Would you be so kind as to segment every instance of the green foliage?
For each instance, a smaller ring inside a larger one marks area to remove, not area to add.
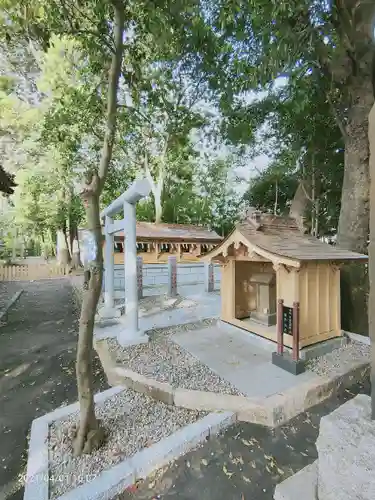
[[[0,33],[4,41],[4,48],[15,69],[16,80],[12,81],[4,75],[1,85],[1,127],[12,135],[10,152],[5,157],[16,173],[19,186],[14,197],[16,226],[37,239],[54,240],[55,230],[74,224],[84,224],[83,211],[77,192],[85,172],[97,169],[104,132],[104,119],[108,78],[108,63],[113,48],[111,33],[112,10],[107,2],[96,0],[85,5],[70,1],[39,0],[26,7],[22,0],[11,2],[1,0],[0,7],[3,22]],[[162,179],[161,198],[164,222],[207,224],[225,232],[232,225],[239,201],[228,185],[231,162],[219,168],[214,152],[209,160],[201,161],[195,138],[200,135],[206,136],[215,94],[207,84],[213,76],[212,68],[220,49],[214,30],[206,21],[199,3],[189,0],[180,4],[139,2],[126,5],[125,51],[119,97],[118,130],[112,163],[100,203],[103,207],[122,193],[134,179],[145,174],[145,152],[150,176],[156,184]],[[24,76],[22,70],[32,68],[26,79],[32,81],[37,100],[20,99],[16,90]],[[137,206],[137,217],[144,220],[154,220],[153,198]]]

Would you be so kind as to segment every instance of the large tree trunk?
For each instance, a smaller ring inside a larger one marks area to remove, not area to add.
[[[351,89],[351,101],[345,133],[345,164],[337,242],[338,245],[346,249],[363,253],[367,253],[369,230],[369,152],[368,129],[368,116],[374,101],[371,81],[367,77],[355,82]],[[341,295],[342,329],[363,334],[368,334],[367,306],[368,298],[368,277],[366,267],[361,263],[346,264],[341,271]]]
[[[93,387],[92,360],[94,320],[101,290],[103,270],[102,243],[102,235],[99,208],[99,199],[106,177],[111,159],[116,130],[117,98],[123,51],[124,9],[124,5],[120,1],[112,0],[114,11],[114,32],[115,48],[113,53],[109,77],[107,107],[107,120],[99,170],[92,177],[81,194],[85,202],[88,230],[95,242],[96,250],[85,265],[89,270],[89,280],[87,288],[84,293],[80,319],[78,348],[76,366],[78,393],[80,408],[80,422],[74,442],[74,455],[90,452],[101,444],[103,437],[103,431],[100,427],[95,415]]]

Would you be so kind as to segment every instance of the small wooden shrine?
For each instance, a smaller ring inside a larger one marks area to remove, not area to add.
[[[136,226],[137,254],[143,258],[143,262],[147,264],[153,264],[167,262],[169,255],[176,255],[178,262],[183,262],[198,261],[200,257],[215,247],[223,239],[216,232],[200,226],[177,224],[166,224],[162,223],[158,224],[147,222],[137,222]],[[121,264],[124,260],[123,246],[124,238],[122,231],[114,235],[114,258],[115,264]]]
[[[366,262],[367,256],[332,246],[304,233],[294,218],[263,214],[251,209],[244,220],[215,248],[203,257],[203,260],[220,262],[222,266],[221,291],[221,319],[236,326],[275,342],[281,343],[281,353],[284,346],[292,347],[296,358],[301,348],[342,335],[340,320],[340,265],[346,261],[359,260]]]

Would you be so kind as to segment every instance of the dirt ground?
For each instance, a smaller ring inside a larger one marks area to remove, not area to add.
[[[7,284],[0,283],[0,303],[4,303],[20,288],[25,289],[19,300],[9,313],[7,323],[0,328],[0,500],[20,500],[23,496],[23,488],[18,478],[24,474],[27,457],[27,441],[31,423],[33,419],[55,409],[61,405],[76,402],[77,392],[75,378],[75,361],[78,326],[78,311],[73,299],[72,291],[69,280],[64,278],[30,282],[15,282]],[[95,358],[94,366],[95,380],[95,392],[108,388],[99,361]]]

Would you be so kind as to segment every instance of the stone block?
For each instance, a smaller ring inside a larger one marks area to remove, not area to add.
[[[305,363],[302,359],[294,360],[288,351],[286,351],[282,354],[275,352],[272,353],[272,363],[280,368],[281,368],[294,375],[298,375],[305,372]]]
[[[183,408],[211,411],[225,411],[234,412],[237,416],[238,420],[252,422],[266,425],[268,417],[267,409],[263,406],[252,400],[243,396],[231,395],[185,389],[177,388],[174,392],[174,402],[175,406],[185,407]]]
[[[236,413],[232,412],[220,412],[216,413],[212,413],[210,418],[209,425],[209,430],[210,436],[216,435],[227,428],[236,423],[237,419]]]
[[[49,496],[48,487],[48,448],[47,444],[48,440],[49,426],[48,422],[44,419],[37,419],[33,421],[31,429],[31,435],[29,445],[29,453],[27,467],[27,473],[24,494],[24,500],[48,500]]]
[[[375,496],[375,421],[371,421],[371,397],[364,395],[359,395],[321,419],[319,436],[316,444],[318,452],[318,490],[319,500],[373,500]]]
[[[317,500],[317,460],[276,486],[274,496],[274,500]]]
[[[154,399],[165,403],[166,404],[173,405],[174,402],[173,389],[171,385],[166,383],[162,383],[144,376],[133,371],[118,366],[113,371],[117,377],[117,381],[130,388],[138,392],[146,394]]]

